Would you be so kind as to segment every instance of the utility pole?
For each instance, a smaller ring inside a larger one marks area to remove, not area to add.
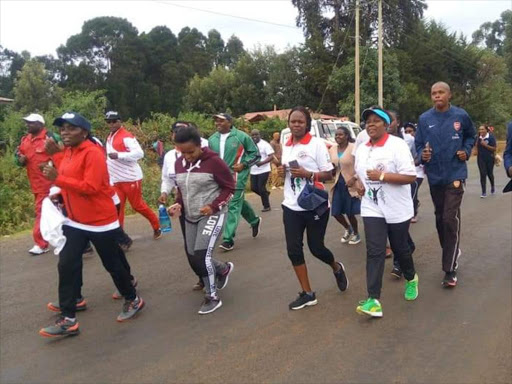
[[[382,0],[379,0],[378,3],[378,102],[379,106],[384,107],[383,104],[383,58],[382,53],[383,49],[382,34]]]
[[[360,125],[360,75],[359,54],[359,47],[360,43],[359,34],[359,0],[356,0],[355,17],[355,120],[356,124]]]

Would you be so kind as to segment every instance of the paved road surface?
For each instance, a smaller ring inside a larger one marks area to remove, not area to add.
[[[179,229],[156,242],[151,239],[149,226],[141,217],[129,218],[127,230],[136,240],[128,255],[147,306],[136,320],[122,324],[114,321],[122,304],[111,299],[113,285],[96,256],[86,258],[84,265],[84,292],[90,308],[79,315],[82,333],[77,337],[51,341],[38,337],[38,330],[56,318],[45,309],[47,301],[56,299],[57,257],[52,254],[32,258],[25,253],[32,243],[28,235],[1,240],[0,277],[0,382],[5,383],[155,383],[159,382],[286,383],[494,383],[511,381],[511,275],[512,193],[480,199],[477,170],[473,161],[463,208],[463,235],[458,288],[449,291],[441,287],[440,251],[434,227],[433,210],[426,185],[421,188],[420,221],[411,228],[417,247],[415,260],[420,279],[420,294],[416,303],[403,300],[403,281],[395,282],[389,275],[391,262],[387,260],[382,299],[384,318],[372,320],[356,315],[357,301],[365,298],[365,245],[345,246],[339,242],[342,231],[334,220],[330,220],[326,243],[345,264],[351,287],[344,293],[339,292],[329,269],[308,254],[307,259],[311,280],[319,301],[318,306],[295,312],[288,311],[288,303],[296,297],[299,287],[285,253],[280,208],[281,192],[272,193],[273,211],[264,215],[262,235],[253,240],[245,223],[240,225],[235,251],[218,257],[235,262],[235,269],[228,287],[222,293],[223,307],[213,315],[200,316],[196,313],[202,300],[201,294],[190,289],[196,281],[185,259]],[[501,168],[496,171],[500,191],[506,181]],[[255,195],[248,199],[259,208]]]

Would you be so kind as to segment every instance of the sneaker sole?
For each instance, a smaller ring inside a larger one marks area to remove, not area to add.
[[[308,306],[312,306],[317,305],[318,302],[317,299],[310,301],[300,306],[296,307],[289,308],[292,310],[299,310],[304,308]]]
[[[395,273],[391,272],[390,275],[393,277],[398,280],[401,279],[402,275],[400,274]]]
[[[220,245],[219,248],[220,248],[227,252],[230,251],[231,251],[235,248],[233,247],[226,247],[222,245]]]
[[[226,277],[225,282],[222,288],[217,288],[220,290],[222,290],[227,286],[229,279],[230,274],[233,272],[234,268],[234,264],[232,262],[228,262],[229,266],[230,264],[230,269]]]
[[[344,266],[343,263],[339,262],[336,263],[339,264],[343,271],[344,272],[347,283],[347,284],[344,290],[339,289],[341,290],[340,291],[344,292],[345,291],[349,288],[349,280],[346,274],[346,271]]]
[[[342,237],[341,242],[343,244],[347,243],[350,241],[348,240],[344,240]]]
[[[414,298],[410,298],[404,297],[406,301],[413,301],[417,299],[419,295],[419,292]]]
[[[203,311],[199,310],[198,313],[198,314],[203,315],[211,313],[217,310],[218,309],[222,306],[222,301],[220,300],[218,305],[210,310],[208,311]]]
[[[141,303],[138,310],[131,316],[127,318],[121,319],[118,316],[117,321],[118,322],[124,322],[133,319],[145,306],[145,302],[141,297]]]
[[[258,227],[257,232],[255,236],[254,233],[252,237],[254,238],[258,237],[261,231],[262,218],[260,217],[259,216],[259,221],[257,227],[257,229]]]
[[[373,317],[377,318],[381,318],[383,317],[383,313],[381,312],[373,312],[365,311],[359,308],[356,308],[356,312],[359,314],[368,316],[373,318]]]
[[[79,334],[80,332],[78,326],[76,330],[69,331],[69,330],[62,334],[57,334],[59,335],[53,334],[52,334],[45,332],[42,328],[39,332],[39,333],[42,337],[51,338],[59,338],[69,336],[74,336]]]
[[[446,288],[452,288],[456,287],[457,283],[457,282],[454,283],[442,282],[442,286]]]
[[[348,242],[349,245],[356,245],[360,243],[361,241],[361,240],[360,238],[357,242],[351,241]]]
[[[27,252],[31,255],[36,256],[38,256],[49,252],[49,249],[48,249],[44,251],[39,253],[33,252],[29,252],[31,251]]]

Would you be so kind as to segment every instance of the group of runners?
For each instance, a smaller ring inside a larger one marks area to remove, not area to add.
[[[194,123],[178,120],[170,130],[174,149],[166,153],[163,161],[160,203],[165,205],[170,216],[179,220],[188,262],[197,279],[194,290],[204,290],[205,296],[198,313],[205,316],[223,306],[219,291],[225,288],[234,269],[233,261],[220,261],[215,255],[217,247],[225,252],[233,251],[240,216],[248,222],[252,237],[258,237],[263,221],[245,198],[246,185],[250,178],[252,191],[261,197],[263,213],[271,210],[267,183],[272,176],[272,189],[283,187],[282,213],[287,253],[302,291],[288,306],[292,311],[317,304],[317,298],[310,282],[304,256],[304,234],[311,253],[331,268],[336,285],[342,293],[349,287],[349,280],[343,264],[324,243],[328,220],[331,215],[346,229],[340,241],[349,245],[360,244],[362,236],[356,216],[362,217],[367,258],[366,263],[367,297],[357,305],[356,312],[373,317],[383,317],[380,298],[385,261],[391,251],[393,255],[393,276],[405,279],[404,298],[411,302],[418,297],[419,277],[414,265],[413,254],[416,248],[409,232],[410,223],[416,221],[419,203],[417,197],[422,180],[427,175],[435,211],[436,227],[442,251],[443,286],[456,287],[460,255],[461,207],[467,175],[467,161],[476,142],[480,169],[488,169],[487,154],[496,151],[496,142],[480,126],[478,141],[473,123],[466,111],[450,104],[451,89],[445,82],[437,82],[430,88],[433,107],[420,116],[417,125],[408,123],[401,127],[398,114],[377,106],[368,108],[361,114],[366,128],[354,139],[347,128],[338,128],[335,138],[336,144],[328,149],[323,140],[310,134],[312,117],[305,107],[294,107],[287,118],[291,134],[283,146],[279,145],[279,132],[268,144],[255,129],[249,135],[235,127],[229,114],[223,112],[213,116],[218,131],[205,140]],[[76,312],[88,308],[82,293],[82,255],[92,243],[117,288],[112,298],[125,300],[117,320],[121,322],[133,318],[146,304],[137,291],[137,282],[125,254],[133,242],[123,229],[124,210],[126,200],[150,222],[155,241],[162,237],[158,218],[142,198],[142,171],[137,161],[145,155],[136,138],[124,128],[119,113],[110,110],[104,117],[111,131],[104,146],[92,136],[90,123],[77,112],[67,112],[52,123],[59,128],[61,143],[44,128],[44,119],[34,113],[25,118],[29,134],[23,138],[17,153],[19,165],[26,165],[36,203],[35,246],[29,252],[39,254],[48,252],[48,245],[39,228],[42,201],[47,197],[58,203],[65,219],[61,228],[66,241],[59,253],[58,302],[48,303],[48,309],[61,314],[55,323],[40,330],[42,336],[55,337],[79,334]],[[504,161],[508,174],[512,177],[512,143],[508,143]],[[323,183],[332,180],[334,184],[329,193]],[[494,180],[486,170],[491,180],[491,193],[494,193]],[[485,196],[485,177],[481,188]]]

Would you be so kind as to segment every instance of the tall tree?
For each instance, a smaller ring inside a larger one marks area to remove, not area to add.
[[[213,66],[224,65],[223,54],[225,45],[220,33],[217,30],[213,29],[208,32],[208,37],[206,43],[206,50],[208,53]]]
[[[225,46],[223,57],[223,64],[230,68],[234,67],[242,55],[246,53],[243,43],[239,38],[234,35],[232,35],[228,40]]]

